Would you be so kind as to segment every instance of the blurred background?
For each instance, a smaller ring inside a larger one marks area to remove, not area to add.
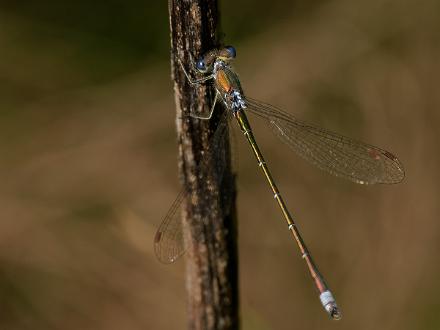
[[[237,133],[239,238],[242,329],[440,329],[439,199],[440,9],[439,1],[391,0],[354,1],[344,0],[275,0],[271,1],[223,0],[220,5],[225,43],[236,45],[239,54],[235,64],[247,94],[290,111],[300,118],[392,151],[404,163],[407,177],[402,184],[390,186],[360,186],[325,174],[276,144],[274,136],[255,118],[251,118],[259,142],[316,260],[336,296],[344,314],[342,321],[333,323],[323,311],[303,263],[244,140]],[[155,231],[179,189],[176,160],[175,110],[169,63],[169,33],[166,1],[117,0],[64,2],[52,0],[0,1],[0,329],[186,329],[184,260],[167,267],[155,259],[152,242]]]

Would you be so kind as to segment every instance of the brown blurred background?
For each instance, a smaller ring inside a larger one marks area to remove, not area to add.
[[[224,0],[221,5],[225,41],[236,46],[239,55],[235,64],[247,94],[283,108],[308,121],[395,152],[405,165],[407,177],[400,185],[363,187],[324,174],[278,145],[268,129],[252,117],[257,137],[308,244],[337,298],[345,317],[339,322],[331,321],[322,309],[309,277],[251,154],[241,135],[236,135],[239,155],[238,188],[241,315],[244,329],[440,329],[439,201],[440,5],[438,1],[393,0],[351,1],[347,0],[287,1]],[[178,190],[173,92],[170,79],[167,7],[166,1],[114,0],[100,2],[24,1],[0,1],[0,329],[185,329],[184,260],[170,267],[157,262],[152,249],[153,234]]]

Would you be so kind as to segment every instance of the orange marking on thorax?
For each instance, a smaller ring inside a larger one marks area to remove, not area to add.
[[[227,93],[229,93],[232,88],[232,86],[227,76],[224,71],[220,70],[217,72],[216,82],[220,88],[221,89]]]

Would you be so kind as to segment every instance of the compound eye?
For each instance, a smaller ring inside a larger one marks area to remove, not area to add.
[[[201,72],[206,72],[207,70],[206,64],[204,58],[201,58],[197,60],[196,64],[196,68]]]
[[[235,58],[236,56],[236,49],[232,46],[226,46],[225,48],[228,52],[229,53],[231,58]]]

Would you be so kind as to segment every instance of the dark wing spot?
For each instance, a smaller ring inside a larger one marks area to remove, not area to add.
[[[162,232],[161,231],[157,231],[154,239],[154,242],[157,243],[161,240],[162,234]]]
[[[367,149],[368,153],[371,158],[376,160],[380,160],[381,156],[380,158],[380,154],[377,150],[369,148]]]
[[[398,160],[397,159],[397,157],[391,153],[387,151],[385,151],[383,152],[384,156],[385,156],[390,159],[394,161]]]

